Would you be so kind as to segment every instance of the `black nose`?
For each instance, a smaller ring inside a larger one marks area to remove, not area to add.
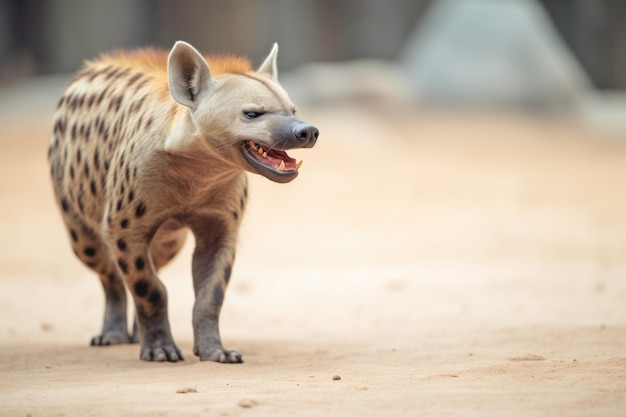
[[[293,130],[294,135],[297,140],[306,143],[308,147],[312,147],[315,143],[319,135],[319,132],[317,128],[311,125],[303,123],[299,123]]]

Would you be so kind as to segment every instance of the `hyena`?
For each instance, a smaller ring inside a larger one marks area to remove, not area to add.
[[[301,164],[286,153],[288,149],[313,147],[318,137],[318,129],[297,119],[294,105],[277,80],[277,43],[256,72],[247,59],[234,56],[204,56],[186,42],[176,42],[170,52],[148,49],[131,52],[118,51],[87,63],[71,82],[58,103],[49,150],[53,187],[74,253],[85,265],[100,276],[106,300],[102,330],[90,343],[99,346],[140,341],[140,359],[148,361],[176,361],[184,359],[171,334],[167,311],[167,292],[156,273],[179,252],[189,229],[194,234],[196,244],[192,260],[192,271],[195,300],[193,308],[194,352],[200,359],[228,363],[242,363],[242,354],[223,348],[218,325],[220,311],[233,266],[237,234],[248,194],[247,171],[262,175],[275,182],[284,183],[295,179]],[[130,336],[127,326],[126,287],[132,295],[136,313],[134,330]]]

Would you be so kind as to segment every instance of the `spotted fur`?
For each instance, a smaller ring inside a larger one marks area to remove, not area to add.
[[[58,102],[48,153],[54,190],[75,256],[100,276],[106,299],[102,332],[91,340],[92,345],[107,345],[140,341],[140,359],[173,362],[184,359],[172,337],[167,314],[167,292],[156,273],[180,251],[189,228],[196,239],[192,270],[196,301],[193,308],[194,352],[200,359],[234,363],[243,361],[241,355],[222,346],[218,326],[219,314],[234,262],[236,237],[248,196],[246,170],[255,172],[242,155],[243,140],[253,139],[263,143],[264,138],[283,134],[294,122],[293,105],[276,80],[276,46],[258,71],[254,71],[247,59],[232,56],[202,57],[188,44],[179,41],[170,52],[148,49],[132,52],[116,52],[88,62],[71,82]],[[130,336],[127,326],[126,287],[132,294],[136,311],[135,331]],[[268,116],[253,123],[241,115],[250,104],[264,110]]]

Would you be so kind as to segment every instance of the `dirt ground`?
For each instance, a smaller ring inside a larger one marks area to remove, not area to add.
[[[224,343],[244,354],[243,366],[199,362],[192,352],[191,308],[193,300],[190,272],[192,240],[162,276],[170,295],[170,319],[175,337],[187,360],[179,364],[139,362],[137,345],[91,348],[87,341],[99,331],[104,306],[99,281],[73,257],[50,191],[46,158],[49,119],[3,119],[0,148],[0,416],[258,416],[381,415],[626,416],[626,142],[592,133],[572,122],[539,117],[481,113],[442,113],[339,106],[306,111],[306,119],[321,128],[317,148],[292,153],[305,160],[298,180],[283,186],[254,177],[231,284],[227,293],[221,323]]]

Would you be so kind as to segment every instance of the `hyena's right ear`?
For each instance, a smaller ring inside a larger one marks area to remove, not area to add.
[[[208,90],[212,81],[212,77],[210,69],[206,61],[198,51],[188,43],[181,41],[177,41],[170,52],[168,59],[168,81],[170,93],[177,102],[188,107],[194,107],[196,101],[199,95]]]

